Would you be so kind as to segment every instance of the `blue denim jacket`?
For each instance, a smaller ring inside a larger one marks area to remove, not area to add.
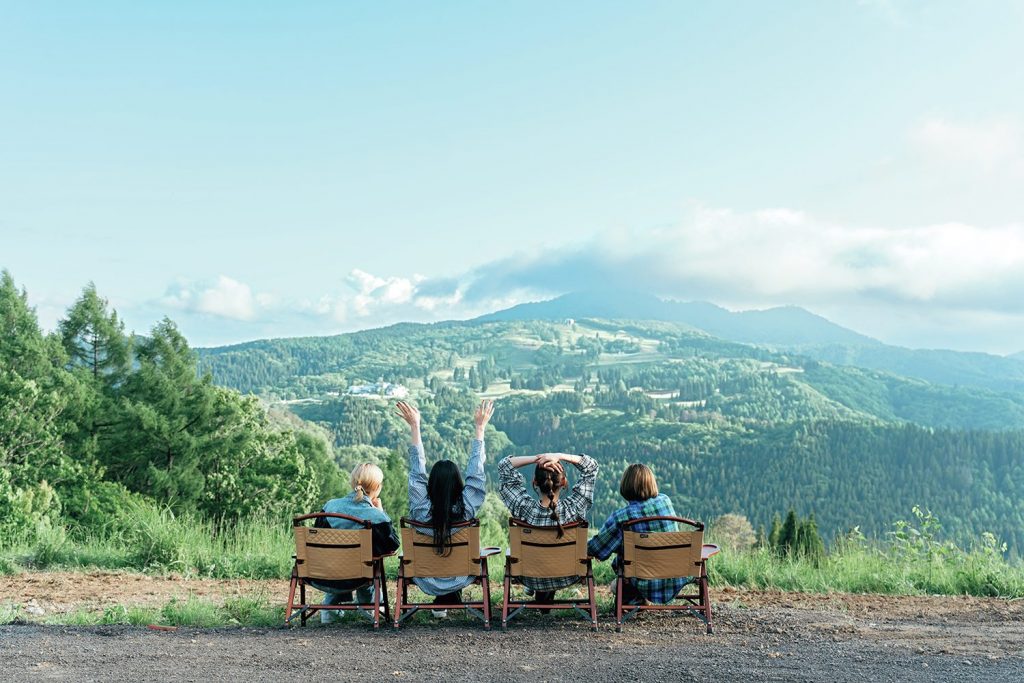
[[[391,522],[391,518],[383,511],[373,506],[365,496],[359,501],[355,500],[356,492],[354,491],[345,497],[330,500],[323,507],[323,512],[345,514],[360,519],[366,520],[372,523]],[[328,518],[328,522],[332,527],[342,529],[355,529],[361,527],[350,521],[336,518]]]

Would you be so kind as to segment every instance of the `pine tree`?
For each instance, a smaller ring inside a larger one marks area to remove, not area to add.
[[[781,529],[776,547],[781,554],[788,555],[793,552],[797,542],[798,520],[794,509],[790,508]]]
[[[197,375],[196,357],[172,321],[165,318],[137,346],[138,369],[130,375],[124,386],[120,420],[110,449],[100,454],[112,475],[133,489],[153,495],[158,499],[192,504],[201,496],[203,485],[200,458],[213,459],[217,457],[216,433],[223,419],[215,390],[209,378],[200,379]]]
[[[782,531],[782,521],[780,515],[776,512],[773,517],[768,538],[769,547],[778,550]]]
[[[131,344],[124,332],[124,327],[115,310],[107,313],[108,302],[99,296],[93,283],[85,287],[81,296],[69,310],[67,317],[59,323],[58,332],[67,355],[71,367],[85,368],[95,381],[108,387],[114,387],[122,382],[130,369],[131,357]]]

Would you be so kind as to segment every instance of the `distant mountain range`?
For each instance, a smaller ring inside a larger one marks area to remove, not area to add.
[[[1005,357],[984,353],[913,349],[889,345],[834,323],[802,308],[790,306],[761,310],[733,312],[708,302],[681,302],[664,300],[646,293],[630,292],[596,292],[592,291],[567,294],[550,300],[523,304],[479,317],[480,321],[560,320],[568,318],[592,318],[634,320],[652,320],[675,323],[723,339],[796,352],[818,360],[884,371],[941,384],[980,387],[1000,391],[1024,391],[1024,352]]]
[[[652,320],[679,323],[719,338],[738,342],[779,346],[795,346],[811,344],[853,344],[877,346],[882,342],[838,325],[802,308],[790,306],[759,310],[733,312],[711,303],[662,300],[649,294],[634,292],[599,292],[593,291],[567,294],[550,300],[523,304],[479,317],[479,321],[556,320],[568,318],[589,318],[635,320]]]

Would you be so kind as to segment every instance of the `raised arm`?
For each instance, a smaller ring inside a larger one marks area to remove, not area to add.
[[[420,428],[420,414],[416,408],[405,402],[397,402],[396,407],[396,413],[410,426],[411,440],[409,451],[408,496],[409,500],[409,513],[412,518],[419,521],[423,521],[429,516],[430,506],[427,490],[427,476],[425,466],[425,454],[422,444]]]
[[[572,463],[576,468],[578,472],[577,478],[570,495],[564,502],[569,511],[566,518],[571,514],[577,519],[583,520],[589,512],[593,502],[596,481],[599,465],[594,459],[586,455],[546,454],[548,456],[557,456],[561,460]],[[543,466],[544,458],[537,464]]]
[[[475,516],[476,512],[482,505],[486,494],[484,464],[486,454],[484,436],[486,426],[493,413],[494,406],[492,401],[486,400],[481,402],[474,416],[475,428],[475,438],[472,445],[471,454],[464,473],[465,486],[463,492],[463,503],[467,515]]]
[[[503,502],[508,509],[512,517],[519,519],[526,517],[530,509],[537,504],[527,491],[523,477],[517,468],[537,462],[537,456],[510,456],[503,459],[499,464],[499,493]]]

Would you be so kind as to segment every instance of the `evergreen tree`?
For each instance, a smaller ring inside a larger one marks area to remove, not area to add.
[[[806,520],[802,520],[799,525],[798,532],[797,552],[802,556],[815,560],[819,559],[825,555],[825,549],[823,541],[818,530],[815,518],[813,511]]]
[[[782,532],[782,521],[778,512],[776,512],[773,517],[768,538],[769,548],[778,549]]]
[[[783,523],[776,546],[780,554],[788,555],[792,553],[797,543],[798,521],[794,508],[790,508]]]
[[[172,321],[165,319],[153,328],[149,337],[140,341],[136,348],[138,368],[126,380],[119,412],[120,416],[110,447],[99,454],[112,475],[134,490],[149,494],[160,500],[190,507],[200,498],[204,484],[200,459],[214,457],[219,444],[218,431],[224,419],[222,404],[217,401],[218,393],[208,378],[197,378],[196,357]]]
[[[85,287],[81,296],[69,310],[66,318],[59,323],[58,332],[71,366],[85,369],[97,383],[109,388],[118,386],[125,378],[130,368],[131,358],[131,344],[115,311],[108,312],[108,302],[99,296],[93,283]]]

